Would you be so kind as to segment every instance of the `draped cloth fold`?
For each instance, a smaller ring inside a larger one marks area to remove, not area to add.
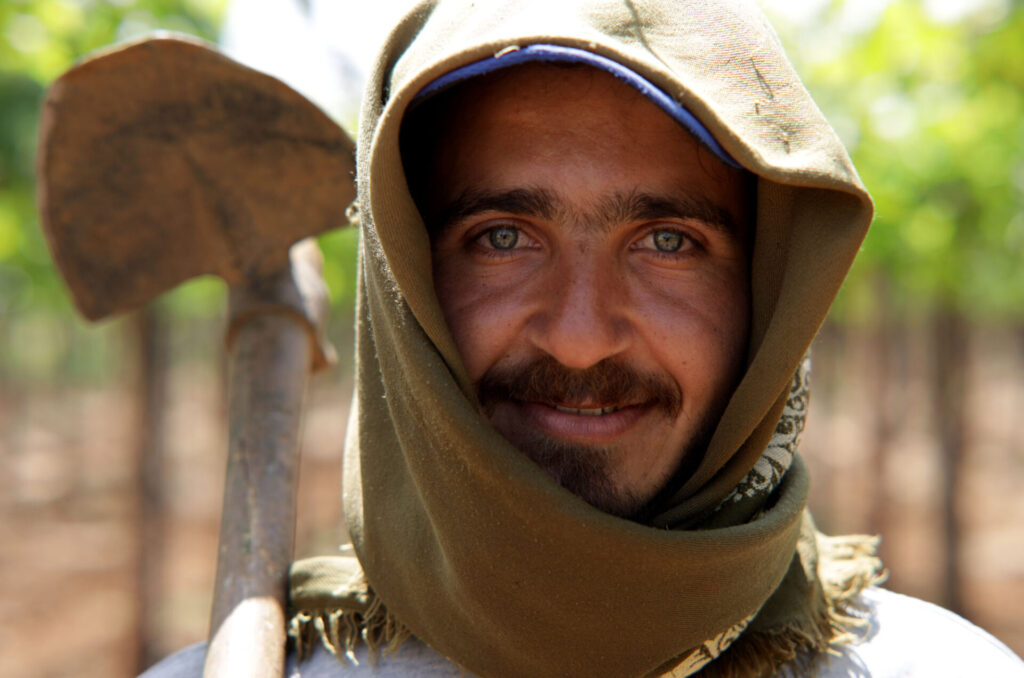
[[[342,658],[357,642],[393,649],[410,633],[470,672],[482,676],[546,678],[610,676],[765,675],[803,651],[817,652],[848,640],[859,619],[850,608],[860,589],[878,580],[880,567],[868,537],[827,538],[818,533],[806,510],[809,479],[796,451],[807,405],[808,349],[872,219],[871,202],[843,148],[792,70],[772,30],[755,7],[727,0],[510,0],[499,3],[429,0],[415,7],[391,32],[366,91],[360,125],[358,172],[361,236],[356,335],[356,393],[347,436],[344,465],[344,508],[356,557],[296,562],[292,575],[292,636],[301,648],[318,639]],[[730,155],[757,179],[753,251],[751,335],[745,371],[699,463],[686,478],[679,478],[642,524],[603,514],[560,487],[494,430],[480,412],[434,293],[428,234],[409,192],[401,162],[399,132],[404,114],[420,90],[445,72],[530,44],[562,45],[590,51],[624,65],[684,105]]]

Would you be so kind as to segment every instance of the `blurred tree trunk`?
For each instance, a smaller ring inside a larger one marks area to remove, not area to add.
[[[813,344],[811,383],[811,406],[817,411],[829,412],[827,420],[833,425],[841,385],[847,383],[844,379],[849,357],[849,330],[846,326],[831,319],[826,319]],[[824,466],[827,472],[816,475],[814,479],[820,498],[835,498],[836,475],[834,465],[831,463]],[[814,512],[821,525],[833,530],[840,518],[835,501],[826,500]],[[820,450],[821,454],[832,457],[834,450]],[[829,432],[829,436],[835,436],[836,432]]]
[[[897,433],[897,427],[903,418],[903,398],[899,392],[906,377],[906,361],[903,341],[905,326],[897,327],[896,314],[888,281],[884,274],[879,274],[874,282],[878,311],[875,315],[875,325],[870,339],[873,364],[868,371],[870,381],[868,386],[874,413],[868,464],[872,488],[867,519],[868,531],[883,536],[889,532],[890,518],[886,493],[889,458],[893,439]],[[882,548],[884,556],[885,544],[883,539]]]
[[[163,480],[165,476],[164,442],[166,429],[169,381],[169,347],[166,316],[158,302],[154,302],[132,315],[130,326],[137,348],[137,367],[135,389],[137,402],[135,474],[137,491],[136,540],[137,553],[135,578],[137,593],[135,652],[137,668],[140,672],[159,659],[157,611],[161,595],[165,536],[164,524],[165,496]]]
[[[943,605],[954,611],[963,613],[963,578],[960,565],[963,513],[961,488],[967,471],[965,441],[967,413],[968,335],[967,321],[959,313],[949,308],[940,308],[934,313],[932,325],[934,361],[932,370],[934,382],[932,390],[934,424],[938,440],[941,464],[941,515],[944,544],[944,556]]]

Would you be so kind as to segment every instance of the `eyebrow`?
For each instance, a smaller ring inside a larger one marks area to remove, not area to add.
[[[440,210],[431,230],[433,236],[437,236],[464,219],[485,212],[501,212],[518,216],[537,216],[549,220],[559,218],[584,227],[607,231],[617,223],[668,218],[690,219],[702,222],[715,230],[728,234],[739,235],[739,230],[732,215],[723,207],[702,196],[683,192],[667,195],[640,192],[618,193],[603,199],[595,211],[582,212],[569,205],[552,191],[538,187],[527,187],[500,191],[468,189]]]
[[[636,191],[626,194],[617,194],[610,197],[602,203],[603,220],[609,224],[627,221],[645,221],[669,218],[690,219],[701,222],[718,231],[734,235],[739,233],[735,220],[727,210],[704,196],[685,193],[667,195],[653,194]]]
[[[436,234],[442,233],[453,225],[468,217],[490,211],[503,212],[519,216],[539,216],[549,220],[554,218],[559,211],[556,207],[559,202],[553,193],[545,189],[531,187],[514,189],[503,191],[491,191],[476,189],[467,189],[454,200],[441,209],[435,222],[435,228],[431,230]]]

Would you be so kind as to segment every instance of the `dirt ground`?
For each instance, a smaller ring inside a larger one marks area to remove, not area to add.
[[[0,676],[105,678],[134,675],[141,662],[138,638],[140,544],[160,535],[142,534],[133,462],[135,404],[130,389],[124,388],[67,388],[0,394]],[[887,445],[880,474],[868,441],[873,406],[861,366],[871,361],[864,343],[848,342],[842,353],[830,348],[816,364],[817,379],[842,377],[812,397],[811,415],[802,446],[815,478],[813,505],[820,526],[830,532],[870,530],[873,506],[881,506],[885,528],[882,552],[891,571],[891,588],[940,602],[943,571],[937,488],[938,469],[926,414],[927,387],[922,365],[912,363],[900,393],[905,406],[899,428]],[[1024,432],[1018,420],[1024,409],[1024,355],[1018,334],[991,333],[975,343],[969,405],[971,409],[969,472],[962,485],[967,509],[961,519],[966,537],[961,561],[964,577],[964,614],[999,637],[1018,653],[1024,653]],[[225,447],[221,379],[210,366],[194,362],[175,369],[172,380],[163,519],[158,598],[153,606],[149,650],[157,657],[205,638],[212,589]],[[345,538],[340,509],[340,454],[351,387],[343,370],[316,379],[305,426],[301,476],[297,556],[332,553]]]

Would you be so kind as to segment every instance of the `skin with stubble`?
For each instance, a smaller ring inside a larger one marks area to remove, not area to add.
[[[606,512],[633,517],[701,454],[743,370],[749,325],[748,187],[742,173],[724,165],[648,99],[606,73],[583,67],[526,65],[481,78],[445,94],[436,129],[415,132],[432,136],[428,151],[408,173],[431,232],[435,287],[441,307],[485,415],[498,431],[569,490]]]

